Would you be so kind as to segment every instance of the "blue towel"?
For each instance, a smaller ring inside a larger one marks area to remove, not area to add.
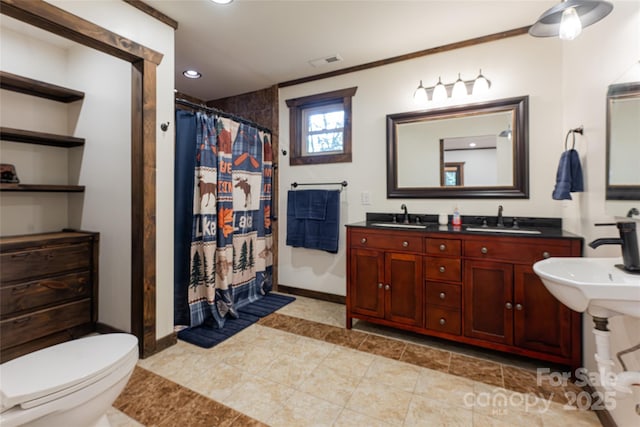
[[[337,253],[338,249],[340,214],[339,210],[340,200],[340,191],[336,190],[319,190],[326,192],[326,207],[324,219],[311,219],[307,218],[303,219],[296,217],[296,201],[298,194],[308,191],[319,191],[317,190],[288,191],[287,216],[287,230],[286,243],[288,246],[299,247],[322,250],[332,253]]]
[[[559,163],[556,178],[556,184],[551,197],[555,200],[571,200],[572,198],[569,192],[580,192],[584,191],[584,185],[582,171],[578,153],[575,149],[570,149],[562,153]]]
[[[327,202],[329,192],[326,190],[304,190],[300,191],[292,191],[294,201],[295,217],[298,219],[307,219],[324,220],[326,216]]]

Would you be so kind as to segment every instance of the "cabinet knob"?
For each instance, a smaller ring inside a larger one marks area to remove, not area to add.
[[[406,248],[407,246],[408,248],[409,244],[407,241],[403,241],[402,246]]]
[[[447,295],[443,292],[442,291],[439,295],[439,298],[442,300],[444,300],[446,296]]]
[[[444,273],[446,269],[445,268],[444,266],[440,266],[439,269],[440,273]]]
[[[378,283],[378,287],[380,290],[383,286],[383,284],[382,283]]]
[[[363,238],[359,241],[361,241],[361,244],[366,244],[367,240],[366,238]]]
[[[390,288],[390,284],[389,286],[388,284],[384,286],[384,289],[388,291]]]
[[[444,244],[440,244],[439,249],[441,251],[445,251],[446,249],[446,245]]]
[[[546,251],[542,253],[542,255],[544,259],[546,259],[550,257],[550,253]]]
[[[506,309],[511,310],[513,306],[512,307],[512,303],[508,302],[505,305]]]
[[[481,251],[482,254],[486,254],[488,253],[488,249],[486,247],[482,247],[480,251]]]
[[[445,325],[446,324],[446,320],[444,318],[440,318],[439,320],[439,324],[441,325]]]
[[[523,308],[524,307],[520,304],[516,304],[516,307],[515,305],[516,310],[521,311]]]

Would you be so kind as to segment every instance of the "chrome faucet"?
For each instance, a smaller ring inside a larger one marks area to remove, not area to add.
[[[497,223],[497,227],[504,227],[503,210],[503,206],[501,205],[499,205],[498,210]]]
[[[623,269],[632,272],[640,272],[640,258],[636,230],[636,223],[633,221],[620,221],[615,224],[619,230],[620,238],[599,238],[589,243],[589,246],[594,249],[602,245],[611,244],[621,245],[623,261]],[[612,224],[595,224],[598,225],[614,225]]]
[[[402,203],[401,208],[404,212],[403,215],[403,223],[405,224],[409,224],[409,216],[407,208],[405,204],[403,204]]]

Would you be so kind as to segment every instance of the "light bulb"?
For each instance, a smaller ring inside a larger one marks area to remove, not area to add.
[[[425,104],[428,102],[428,96],[427,91],[424,87],[421,79],[418,87],[414,93],[414,101],[415,103],[420,105]]]
[[[464,82],[461,78],[459,73],[458,79],[456,81],[452,89],[452,98],[455,99],[460,99],[466,97],[468,94],[466,86]]]
[[[433,90],[432,100],[435,102],[441,102],[447,99],[447,92],[445,86],[441,81],[441,79],[439,76],[439,80]]]
[[[563,11],[559,31],[559,38],[565,40],[572,40],[576,38],[582,31],[582,24],[578,15],[574,7],[571,7]]]
[[[474,82],[472,90],[473,95],[480,96],[484,95],[489,92],[490,83],[482,73],[481,69],[480,72]]]

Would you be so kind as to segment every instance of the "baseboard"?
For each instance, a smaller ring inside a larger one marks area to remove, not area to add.
[[[600,422],[603,427],[618,427],[611,414],[607,409],[597,409],[599,410],[594,410]],[[591,384],[587,383],[582,388],[587,392],[589,396],[595,396],[596,390]]]
[[[311,298],[341,304],[345,304],[346,298],[345,296],[338,295],[332,294],[316,291],[292,287],[279,284],[276,290],[279,292]]]
[[[154,350],[143,355],[142,358],[148,357],[174,345],[177,343],[177,332],[173,332],[166,336],[156,340],[156,344]],[[110,333],[130,333],[114,327],[98,322],[96,325],[96,332],[103,334]]]

